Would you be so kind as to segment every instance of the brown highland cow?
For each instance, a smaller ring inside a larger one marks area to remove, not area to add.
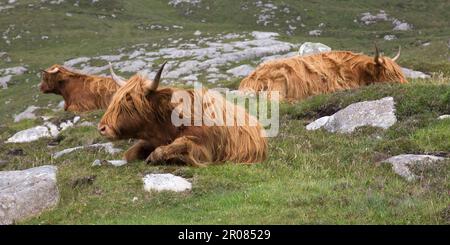
[[[267,142],[263,135],[264,131],[256,119],[250,115],[241,107],[234,107],[235,112],[242,113],[246,121],[252,121],[253,125],[249,123],[243,126],[237,123],[238,119],[233,111],[225,110],[223,105],[230,106],[223,96],[217,93],[210,93],[204,89],[187,90],[172,88],[158,88],[163,65],[152,81],[137,75],[130,78],[127,82],[119,81],[123,85],[114,95],[108,108],[98,126],[99,132],[110,139],[139,139],[139,141],[124,154],[124,160],[131,161],[145,159],[147,163],[172,162],[178,162],[195,166],[205,166],[209,164],[229,161],[239,163],[252,163],[264,161],[267,151]],[[191,122],[200,116],[204,123],[199,126],[195,124],[181,125],[176,126],[172,119],[174,112]],[[190,109],[184,110],[179,107],[184,104],[178,100],[174,100],[180,92],[188,97]],[[234,123],[230,126],[217,126],[220,124],[205,124],[209,121],[215,123],[217,118],[230,118]],[[202,99],[195,109],[197,99]],[[189,116],[193,110],[194,117]]]
[[[341,90],[355,88],[375,83],[380,83],[384,82],[393,83],[408,83],[399,65],[394,62],[400,57],[400,48],[397,55],[393,59],[379,55],[378,47],[375,46],[375,57],[370,57],[363,54],[358,54],[347,51],[334,51],[304,56],[297,56],[269,61],[260,65],[249,75],[240,82],[239,90],[246,92],[271,91],[279,91],[280,95],[280,99],[291,101],[301,100],[313,95],[335,92]]]
[[[75,112],[84,112],[99,109],[106,109],[113,95],[119,87],[113,79],[109,77],[98,76],[81,74],[76,72],[71,71],[60,65],[55,64],[49,68],[42,71],[42,80],[40,86],[40,90],[44,93],[52,93],[60,95],[64,98],[65,104],[64,110]]]

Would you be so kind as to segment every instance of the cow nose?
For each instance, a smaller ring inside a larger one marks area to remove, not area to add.
[[[106,133],[107,126],[105,125],[103,125],[99,124],[98,127],[98,131],[99,131],[101,135],[105,135]]]

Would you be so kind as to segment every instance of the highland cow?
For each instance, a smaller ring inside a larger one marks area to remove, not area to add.
[[[110,104],[100,122],[98,126],[99,133],[110,139],[140,139],[137,143],[125,152],[124,159],[128,161],[141,160],[145,159],[147,163],[172,162],[179,162],[194,166],[205,166],[209,164],[229,161],[239,163],[253,163],[262,161],[266,158],[267,142],[263,136],[264,130],[256,119],[250,115],[241,107],[231,105],[218,93],[210,93],[205,89],[195,89],[187,90],[167,87],[163,88],[158,88],[162,71],[164,64],[152,81],[139,75],[132,76],[127,82],[118,81],[122,86],[113,97]],[[243,112],[246,121],[251,122],[245,125],[240,125],[233,111],[225,110],[223,105],[229,106],[239,112]],[[190,109],[183,110],[179,94],[188,96]],[[219,118],[227,118],[234,122],[232,126],[216,124]],[[178,125],[174,122],[174,115],[183,115],[179,118],[190,123]],[[193,122],[200,117],[203,123],[199,125]]]
[[[347,51],[334,51],[304,56],[297,56],[269,61],[260,65],[249,75],[240,82],[239,90],[246,92],[271,91],[279,91],[280,95],[280,99],[291,101],[298,101],[314,95],[329,93],[341,90],[356,88],[376,83],[408,83],[399,65],[394,62],[400,57],[400,50],[394,58],[383,57],[379,53],[378,49],[375,44],[375,57],[371,57],[363,54],[358,54]]]
[[[82,74],[69,70],[62,66],[56,64],[47,69],[42,71],[42,80],[40,84],[40,90],[44,93],[52,93],[60,95],[64,98],[65,104],[64,108],[66,111],[79,112],[83,112],[100,109],[106,109],[113,95],[119,87],[113,79],[114,78]]]

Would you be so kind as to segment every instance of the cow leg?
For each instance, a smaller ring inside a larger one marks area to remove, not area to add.
[[[141,140],[140,140],[136,143],[125,152],[123,158],[128,162],[130,162],[138,160],[144,160],[155,148],[152,144],[147,141]]]
[[[170,160],[178,160],[189,165],[196,166],[206,166],[205,163],[212,162],[212,158],[207,149],[203,146],[196,143],[187,137],[180,137],[168,145],[157,147],[148,157],[146,161],[148,163],[158,163]]]

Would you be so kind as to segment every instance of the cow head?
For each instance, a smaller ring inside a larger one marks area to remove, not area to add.
[[[159,70],[153,80],[147,79],[139,75],[135,75],[125,82],[117,82],[120,87],[114,95],[109,105],[98,126],[99,131],[103,136],[112,139],[142,138],[143,131],[148,135],[153,130],[157,130],[159,125],[168,115],[169,121],[171,110],[166,108],[170,104],[171,94],[167,89],[157,90],[165,63],[164,63]]]
[[[399,46],[399,50],[395,57],[391,58],[384,56],[380,55],[377,45],[375,43],[375,55],[373,59],[368,60],[365,66],[365,69],[369,76],[369,80],[373,82],[397,81],[401,83],[406,83],[407,81],[402,71],[400,66],[395,62],[400,56],[401,49]]]
[[[59,93],[59,89],[62,84],[69,79],[69,74],[67,70],[63,67],[60,65],[56,64],[45,70],[42,70],[41,77],[40,90],[44,93]]]

